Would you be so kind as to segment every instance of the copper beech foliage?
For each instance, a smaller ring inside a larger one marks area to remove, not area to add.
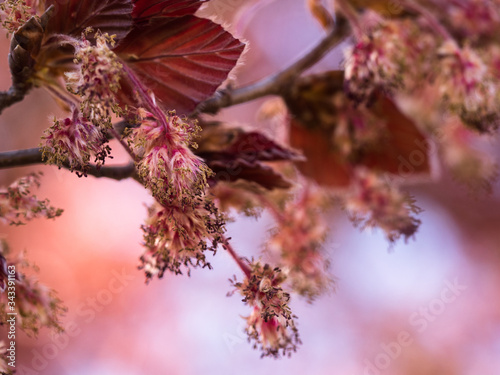
[[[195,267],[211,268],[207,251],[227,250],[243,273],[243,281],[231,278],[232,285],[249,307],[246,332],[263,356],[291,355],[300,343],[296,320],[288,305],[293,292],[311,301],[335,287],[324,245],[328,229],[321,211],[339,205],[357,225],[382,229],[391,245],[402,237],[405,241],[415,236],[420,224],[418,203],[403,189],[414,181],[431,180],[435,159],[451,171],[457,180],[472,187],[489,190],[497,168],[488,155],[473,147],[478,139],[493,135],[498,126],[500,49],[498,42],[500,2],[496,0],[430,1],[339,0],[335,1],[305,0],[306,5],[327,35],[324,40],[285,70],[256,83],[236,88],[225,83],[244,52],[245,44],[217,23],[195,15],[208,0],[16,0],[0,2],[1,25],[12,39],[9,60],[12,88],[0,94],[0,111],[23,98],[32,87],[45,87],[68,114],[54,121],[41,137],[40,149],[0,154],[1,166],[8,167],[45,162],[72,170],[79,176],[131,177],[148,189],[155,199],[143,226],[144,250],[139,263],[148,281],[169,272],[175,274],[190,273]],[[235,211],[254,216],[267,209],[277,222],[260,259],[252,260],[239,256],[226,235],[225,221]],[[63,212],[33,195],[32,186],[39,184],[38,175],[30,175],[0,192],[0,221],[4,224],[20,224],[39,216],[54,218]],[[222,123],[203,113],[271,94],[279,97],[264,105],[260,117],[281,125],[288,137],[288,144],[281,144],[259,130]],[[51,292],[38,288],[20,273],[15,275],[22,292],[18,297],[25,330],[36,332],[43,325],[57,328],[61,305]],[[350,35],[343,65],[315,75],[302,74],[334,46]],[[108,140],[115,138],[129,154],[132,168],[104,166],[112,152]],[[0,257],[0,286],[5,284],[6,266],[17,262],[4,243]],[[2,286],[1,304],[7,309],[7,297]]]

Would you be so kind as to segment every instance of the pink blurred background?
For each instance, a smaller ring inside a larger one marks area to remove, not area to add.
[[[145,203],[151,202],[149,194],[134,181],[117,182],[104,179],[83,178],[53,167],[37,166],[0,171],[0,183],[3,187],[30,171],[44,171],[42,186],[37,195],[66,210],[56,221],[35,221],[23,227],[1,227],[0,235],[7,239],[14,251],[27,250],[27,257],[40,267],[39,280],[56,291],[69,310],[63,321],[68,333],[55,337],[44,329],[37,339],[18,334],[18,374],[80,375],[197,374],[319,374],[495,375],[500,373],[500,199],[498,183],[491,196],[473,196],[444,175],[434,184],[416,186],[411,189],[424,211],[421,215],[422,225],[414,241],[398,243],[391,251],[380,231],[359,233],[340,211],[329,213],[331,232],[326,246],[338,284],[336,292],[321,298],[311,305],[295,296],[291,306],[297,315],[303,345],[291,359],[263,359],[246,341],[243,318],[250,313],[237,296],[225,297],[230,288],[227,279],[234,274],[241,278],[240,270],[222,249],[211,261],[214,270],[194,270],[190,278],[170,275],[145,285],[143,275],[137,268],[141,247],[141,225],[146,215]],[[321,38],[322,31],[306,11],[303,0],[263,1],[260,7],[250,9],[253,2],[237,0],[215,0],[206,14],[215,11],[228,23],[243,4],[249,9],[232,28],[251,44],[243,65],[236,70],[237,84],[247,83],[283,68]],[[35,89],[25,101],[7,109],[0,118],[0,151],[37,146],[42,132],[59,111],[45,91]],[[242,217],[228,226],[235,247],[244,257],[257,256],[273,222],[265,213],[259,221]],[[218,118],[256,125],[255,115],[261,101],[225,110]],[[8,89],[10,82],[7,65],[8,39],[2,39],[0,88]],[[319,70],[337,68],[342,55],[339,48],[320,64]],[[115,144],[115,163],[127,160]]]

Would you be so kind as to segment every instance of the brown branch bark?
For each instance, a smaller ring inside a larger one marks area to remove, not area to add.
[[[247,278],[251,278],[251,270],[250,268],[242,259],[236,252],[232,246],[229,242],[230,238],[225,238],[224,236],[223,242],[224,240],[223,245],[222,245],[225,250],[227,250],[230,255],[240,268]]]
[[[285,91],[293,81],[297,77],[324,57],[327,53],[341,42],[348,34],[349,28],[348,23],[345,18],[338,16],[336,26],[312,49],[302,57],[285,69],[250,85],[235,89],[227,88],[218,91],[210,98],[200,104],[190,116],[195,116],[201,113],[216,114],[220,109],[250,101],[268,95],[279,95]]]
[[[25,166],[30,165],[42,163],[41,153],[38,148],[30,148],[32,149],[27,149],[11,151],[8,151],[0,153],[0,169]]]
[[[32,86],[28,84],[22,85],[14,85],[7,91],[0,92],[0,115],[4,109],[9,107],[14,104],[23,100],[26,94],[28,93]]]
[[[23,150],[9,151],[0,153],[0,169],[17,167],[40,164],[43,164],[42,154],[38,148],[32,148]],[[103,166],[99,168],[91,164],[86,172],[87,175],[91,175],[99,178],[103,177],[120,180],[132,177],[136,179],[135,167],[134,163],[129,163],[129,164],[117,166]],[[62,166],[66,168],[70,168],[67,164]]]

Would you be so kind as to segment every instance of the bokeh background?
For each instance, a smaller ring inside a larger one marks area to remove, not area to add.
[[[0,235],[8,240],[14,252],[27,251],[27,257],[40,267],[39,281],[55,290],[69,309],[62,323],[68,327],[67,334],[55,337],[44,329],[36,340],[19,332],[17,354],[18,374],[82,375],[197,374],[246,374],[449,375],[496,375],[500,373],[500,188],[497,183],[492,195],[476,195],[457,185],[443,172],[437,182],[410,187],[423,211],[422,225],[414,241],[397,243],[391,250],[380,231],[358,231],[340,210],[331,212],[326,216],[331,228],[326,247],[337,282],[337,291],[310,304],[299,298],[293,298],[292,307],[297,316],[303,345],[293,357],[276,360],[264,358],[246,342],[243,318],[250,313],[237,296],[225,297],[230,288],[228,278],[241,273],[230,257],[220,250],[211,262],[215,270],[195,270],[190,278],[168,275],[147,285],[137,266],[141,251],[141,226],[151,199],[146,191],[134,181],[119,182],[91,177],[83,178],[53,167],[35,166],[0,171],[0,185],[5,186],[31,171],[43,171],[42,187],[36,193],[66,211],[55,221],[35,221],[21,227],[0,227]],[[215,14],[250,45],[242,65],[235,71],[236,84],[243,84],[261,78],[286,66],[321,38],[322,31],[307,12],[303,0],[250,1],[236,0],[214,0],[204,14]],[[37,146],[42,132],[59,110],[45,91],[37,89],[23,101],[6,110],[0,118],[0,151]],[[266,213],[258,220],[240,217],[228,226],[235,247],[241,255],[257,257],[273,223]],[[261,101],[223,111],[218,118],[258,127],[256,116]],[[11,83],[7,65],[8,39],[1,40],[0,89],[7,89]],[[338,67],[342,57],[341,47],[329,55],[316,69],[323,70]],[[115,144],[115,164],[127,160]],[[283,135],[279,128],[269,128],[265,131],[279,138]]]

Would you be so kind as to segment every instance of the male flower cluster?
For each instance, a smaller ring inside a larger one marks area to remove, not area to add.
[[[403,79],[403,74],[404,50],[395,23],[386,22],[388,23],[382,24],[370,33],[363,33],[353,46],[347,49],[345,53],[346,57],[345,70],[345,85],[348,95],[355,100],[361,102],[368,100],[371,96],[374,90],[378,88],[386,91],[390,91],[401,86]]]
[[[383,18],[372,11],[367,11],[359,17],[360,23],[369,25],[366,30],[360,30],[359,35],[354,45],[345,50],[345,89],[350,98],[358,102],[365,102],[370,100],[374,90],[382,91],[390,94],[402,90],[411,90],[413,86],[421,84],[421,80],[427,78],[429,69],[429,57],[427,51],[435,49],[436,39],[424,26],[407,19],[395,19],[389,20]]]
[[[481,190],[491,193],[492,189],[491,183],[498,175],[498,167],[493,158],[478,147],[481,140],[474,131],[463,126],[462,121],[456,116],[450,116],[450,118],[446,119],[440,129],[441,144],[440,147],[443,160],[449,168],[454,178],[469,187],[472,191]]]
[[[39,0],[5,0],[0,5],[0,14],[1,26],[7,31],[8,35],[13,33],[18,30],[18,28],[28,21],[32,16],[36,15],[36,12],[39,6]]]
[[[7,291],[12,292],[8,287],[13,275],[15,284],[15,309],[18,314],[17,320],[28,334],[32,333],[36,334],[41,326],[45,326],[60,329],[58,317],[63,310],[58,299],[54,295],[54,293],[19,271],[30,264],[21,258],[17,260],[6,259],[9,253],[9,249],[7,244],[3,239],[0,243],[0,322],[6,322],[8,318],[7,312],[11,312],[9,302],[14,302],[7,298]],[[62,210],[51,207],[48,200],[40,200],[31,192],[34,186],[39,187],[39,179],[41,173],[31,174],[16,181],[5,190],[0,192],[0,223],[15,225],[20,225],[37,217],[54,218],[62,214]]]
[[[113,39],[107,35],[96,32],[95,36],[96,44],[92,45],[83,35],[80,41],[75,41],[75,64],[77,64],[78,70],[66,73],[68,83],[67,88],[72,94],[78,95],[79,99],[62,97],[72,109],[72,116],[61,120],[55,120],[54,125],[45,131],[41,147],[44,159],[51,163],[59,166],[68,165],[71,171],[75,170],[85,175],[91,160],[94,156],[97,167],[101,166],[109,155],[111,150],[107,144],[106,129],[112,128],[111,117],[113,113],[122,113],[114,96],[119,88],[121,65],[118,61],[116,55],[109,49],[108,44],[114,45]]]
[[[37,217],[54,218],[62,214],[62,210],[49,205],[49,200],[39,200],[36,196],[31,193],[32,189],[40,186],[39,178],[41,174],[31,174],[12,183],[5,191],[0,191],[0,223],[14,225],[18,225],[22,224]]]
[[[67,87],[69,91],[81,97],[82,101],[80,107],[82,115],[96,126],[102,128],[112,128],[111,117],[112,113],[120,113],[120,109],[116,100],[116,94],[120,87],[119,83],[122,69],[122,65],[115,54],[110,50],[109,44],[112,48],[115,44],[114,38],[108,35],[97,32],[95,35],[95,46],[83,35],[76,45],[75,58],[75,62],[79,67],[79,71],[74,71],[66,73],[67,83]],[[89,29],[86,32],[87,34],[93,30]]]
[[[301,295],[307,297],[310,302],[316,297],[328,290],[332,282],[327,272],[329,263],[324,257],[322,246],[326,236],[327,228],[317,208],[323,205],[323,197],[319,191],[314,191],[309,186],[302,194],[297,201],[287,205],[277,218],[278,226],[272,230],[272,235],[267,244],[267,248],[272,256],[277,255],[283,270],[290,282],[292,289]]]
[[[497,81],[491,73],[488,67],[477,53],[469,47],[459,48],[453,41],[448,41],[438,50],[442,60],[442,69],[437,79],[437,84],[443,99],[453,112],[457,113],[467,125],[480,131],[487,132],[497,128],[499,119],[498,111],[499,95]]]
[[[192,124],[182,119],[173,112],[166,115],[159,111],[163,118],[159,119],[149,112],[141,108],[136,112],[140,126],[133,131],[130,142],[132,146],[139,154],[141,158],[137,166],[139,175],[142,179],[145,185],[162,204],[178,204],[177,202],[185,203],[191,201],[193,197],[202,195],[207,186],[207,175],[210,171],[199,157],[193,154],[189,146],[196,146],[192,139],[200,129],[196,123]]]
[[[23,274],[19,270],[29,265],[25,260],[21,259],[17,261],[7,260],[4,255],[8,256],[9,252],[8,246],[4,240],[0,244],[0,322],[6,322],[9,317],[6,313],[11,312],[6,288],[9,278],[9,266],[15,266],[15,310],[17,313],[17,320],[24,331],[28,334],[37,334],[41,326],[62,330],[59,321],[60,316],[65,310],[60,301],[55,295],[55,293],[39,283],[32,278]]]
[[[486,36],[496,35],[498,31],[498,20],[500,16],[492,1],[476,0],[459,2],[436,2],[436,17],[425,8],[415,5],[407,4],[417,13],[413,17],[386,19],[369,10],[357,16],[358,24],[368,24],[367,31],[359,30],[360,26],[356,24],[353,27],[358,38],[353,46],[347,49],[345,68],[345,88],[348,95],[357,102],[368,101],[375,90],[393,94],[402,93],[423,95],[421,89],[424,83],[429,83],[440,93],[444,105],[440,110],[449,111],[459,115],[466,125],[483,132],[494,130],[498,126],[499,116],[498,112],[499,94],[498,79],[495,78],[496,68],[488,62],[493,44],[488,44],[489,40]]]
[[[494,37],[498,33],[500,24],[500,14],[498,7],[500,4],[497,0],[470,0],[468,1],[454,1],[444,2],[449,8],[449,20],[458,35],[462,38],[467,38],[479,42],[481,39]]]
[[[419,208],[415,206],[411,198],[403,194],[395,187],[389,185],[376,174],[362,168],[357,168],[352,186],[352,190],[348,192],[345,198],[345,207],[348,213],[352,215],[355,222],[361,223],[363,227],[379,227],[384,231],[389,241],[392,243],[402,236],[407,240],[414,235],[420,225],[420,221],[411,215],[421,212]]]
[[[246,318],[247,324],[246,331],[250,341],[254,341],[254,348],[260,347],[263,356],[279,357],[280,353],[288,356],[295,352],[300,341],[292,313],[288,305],[291,296],[280,287],[286,278],[279,268],[273,268],[268,264],[263,265],[259,262],[253,262],[251,266],[250,274],[242,283],[231,280],[232,284],[244,297],[243,302],[253,308],[250,316]]]
[[[71,171],[75,170],[79,173],[85,175],[91,159],[94,158],[98,166],[102,165],[109,154],[111,150],[107,143],[108,141],[103,132],[92,123],[82,116],[79,110],[75,109],[71,117],[68,117],[62,120],[56,120],[50,128],[46,130],[42,138],[43,142],[41,145],[42,156],[49,164],[55,164],[59,166],[67,165]]]
[[[202,267],[211,267],[206,259],[205,250],[215,251],[222,240],[225,222],[223,217],[219,213],[214,204],[207,199],[198,198],[191,204],[182,206],[163,206],[157,203],[149,207],[149,216],[142,228],[144,232],[144,244],[146,251],[141,257],[141,264],[140,268],[144,269],[148,281],[156,276],[161,279],[167,269],[175,274],[182,274],[182,266],[189,272],[191,268]]]

